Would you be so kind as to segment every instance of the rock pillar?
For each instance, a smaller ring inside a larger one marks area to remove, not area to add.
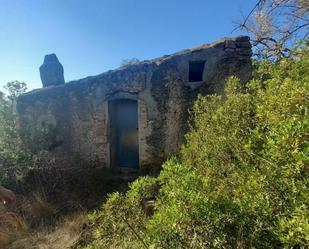
[[[40,71],[40,75],[43,87],[53,86],[57,85],[61,85],[65,83],[64,78],[64,72],[63,67],[55,54],[50,54],[45,56],[43,64],[41,65],[39,69]]]

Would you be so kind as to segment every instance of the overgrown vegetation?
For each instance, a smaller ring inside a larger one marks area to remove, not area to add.
[[[28,172],[35,167],[35,150],[23,147],[18,133],[15,106],[17,96],[25,91],[25,83],[11,82],[7,85],[8,95],[0,94],[0,184],[11,186],[26,175],[24,180],[40,184],[37,189],[19,203],[15,210],[0,210],[0,245],[10,244],[11,248],[26,248],[30,246],[38,248],[46,246],[84,248],[90,249],[101,248],[267,248],[308,248],[309,241],[308,181],[309,177],[308,160],[309,151],[308,147],[309,63],[309,54],[308,43],[294,50],[292,55],[277,62],[263,61],[256,62],[253,79],[243,86],[235,76],[229,79],[224,96],[200,96],[193,106],[191,113],[191,130],[186,136],[187,142],[182,148],[178,158],[172,157],[164,165],[159,177],[143,177],[130,184],[129,192],[118,192],[111,194],[101,208],[90,215],[91,228],[82,209],[87,206],[95,207],[94,199],[89,197],[90,193],[97,195],[115,189],[111,180],[104,180],[107,184],[98,189],[99,183],[102,179],[88,171],[89,176],[85,177],[85,172],[64,176],[63,172],[48,169]],[[44,131],[39,137],[48,150],[51,139],[48,132]],[[59,214],[65,210],[68,214],[72,210],[77,213],[78,219]],[[86,238],[80,240],[79,247],[76,243],[86,226],[87,231]],[[47,198],[61,201],[61,209],[49,202]],[[38,227],[42,232],[37,234]]]
[[[26,91],[27,87],[25,83],[17,81],[13,81],[7,83],[5,87],[8,93],[7,95],[0,91],[0,184],[10,185],[14,185],[16,183],[17,179],[24,175],[26,171],[30,169],[32,165],[32,158],[33,156],[27,148],[23,148],[20,137],[18,133],[18,125],[16,109],[16,101],[18,96]]]
[[[43,127],[38,133],[27,132],[22,135],[29,142],[27,147],[23,144],[18,125],[18,117],[16,109],[16,103],[18,96],[26,91],[26,83],[15,81],[6,84],[6,94],[0,92],[0,184],[13,190],[17,196],[17,203],[13,205],[4,205],[0,202],[0,248],[20,249],[31,248],[69,248],[74,246],[84,231],[88,221],[87,212],[97,207],[102,203],[109,192],[127,190],[127,181],[132,181],[137,177],[132,174],[132,180],[127,175],[124,181],[122,174],[117,175],[101,169],[94,169],[90,162],[79,161],[74,165],[65,165],[56,161],[49,153],[58,141],[55,139],[57,130],[52,127]]]
[[[262,248],[309,248],[309,238],[308,182],[309,176],[308,162],[309,156],[308,136],[309,126],[308,110],[309,106],[309,53],[308,44],[295,50],[294,55],[277,63],[266,61],[256,63],[253,79],[245,85],[241,84],[237,78],[231,77],[228,82],[224,96],[200,96],[194,105],[192,112],[191,131],[186,135],[187,143],[182,147],[180,158],[170,158],[164,165],[159,178],[143,177],[130,185],[130,190],[125,194],[113,193],[100,210],[90,215],[94,228],[94,241],[86,248]],[[155,198],[154,214],[148,213],[145,203]]]
[[[89,249],[110,248],[221,248],[230,249],[309,248],[309,220],[308,199],[309,121],[308,117],[309,97],[309,48],[308,43],[290,51],[293,38],[308,37],[308,7],[305,1],[269,1],[257,1],[256,6],[240,26],[253,35],[259,61],[255,63],[253,79],[244,85],[234,76],[229,79],[223,96],[199,96],[191,111],[190,131],[186,136],[187,143],[181,148],[180,157],[172,157],[164,163],[163,169],[158,177],[142,177],[130,184],[130,189],[125,193],[126,180],[105,174],[89,171],[89,165],[80,165],[79,171],[46,167],[37,169],[36,153],[42,148],[47,151],[59,143],[55,138],[56,130],[46,126],[39,135],[26,137],[36,146],[24,149],[18,131],[18,125],[15,107],[17,97],[27,89],[25,83],[14,81],[7,84],[7,96],[0,91],[0,184],[14,188],[18,185],[28,193],[19,200],[14,208],[0,207],[0,247],[15,248],[85,248]],[[120,187],[123,192],[112,193],[100,209],[89,215],[90,226],[85,212],[104,200],[105,194]],[[137,63],[138,59],[124,60],[123,65]],[[280,25],[287,21],[289,25]]]

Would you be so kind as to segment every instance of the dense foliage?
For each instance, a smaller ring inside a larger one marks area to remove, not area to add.
[[[94,240],[87,248],[259,248],[309,248],[309,231],[308,188],[309,170],[308,166],[309,152],[308,142],[309,122],[308,114],[309,102],[309,55],[308,46],[304,46],[296,55],[281,61],[277,64],[267,61],[257,63],[252,80],[245,85],[241,84],[237,78],[233,77],[229,79],[224,96],[200,96],[194,105],[192,112],[191,130],[186,136],[187,141],[181,150],[180,158],[171,158],[164,165],[158,178],[142,178],[131,184],[130,189],[126,194],[115,193],[111,195],[100,211],[95,212],[91,217],[95,227]],[[155,198],[155,212],[149,215],[144,204]]]
[[[22,147],[22,143],[18,131],[18,120],[16,110],[16,102],[19,95],[25,92],[27,88],[25,83],[17,81],[7,82],[5,88],[7,91],[7,95],[0,91],[0,184],[11,185],[28,169],[31,164],[32,155],[27,149]]]

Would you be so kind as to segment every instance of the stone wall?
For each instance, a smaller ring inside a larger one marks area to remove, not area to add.
[[[159,165],[170,155],[177,153],[179,148],[184,141],[184,136],[188,126],[188,110],[199,93],[203,94],[222,93],[226,79],[229,75],[237,75],[244,83],[251,77],[251,48],[247,37],[239,37],[222,39],[212,44],[205,45],[148,61],[145,61],[130,65],[98,75],[56,86],[50,86],[24,94],[19,98],[17,106],[21,125],[21,134],[26,145],[30,147],[34,145],[37,150],[49,150],[55,157],[68,161],[81,160],[92,163],[97,166],[110,167],[110,136],[108,106],[108,101],[123,98],[134,99],[138,101],[139,147],[140,168]],[[189,66],[190,61],[205,61],[203,80],[199,82],[188,82]],[[48,137],[47,145],[40,145],[42,139],[40,137],[51,130],[54,132]]]

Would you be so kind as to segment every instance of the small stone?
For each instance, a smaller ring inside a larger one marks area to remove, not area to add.
[[[241,41],[243,42],[238,42],[236,43],[236,47],[241,48],[251,48],[251,46],[250,42],[246,41],[246,42]]]
[[[235,42],[232,40],[226,40],[225,43],[225,48],[232,48],[232,49],[236,48]]]
[[[153,200],[143,200],[142,203],[142,207],[147,216],[152,216],[154,214],[155,206],[155,200],[151,199]]]
[[[234,52],[236,50],[232,48],[226,48],[225,51],[228,52]]]
[[[252,54],[252,53],[251,49],[245,49],[237,48],[236,51],[238,53],[241,55],[242,55],[249,56],[247,55],[251,56]]]

